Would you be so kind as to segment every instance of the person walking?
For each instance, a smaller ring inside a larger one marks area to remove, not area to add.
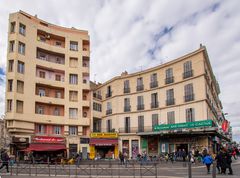
[[[206,154],[206,155],[203,159],[203,164],[205,164],[207,169],[207,173],[210,174],[210,167],[213,162],[213,161],[212,157],[208,154]]]
[[[2,166],[1,164],[0,170],[5,166],[8,173],[9,171],[9,157],[6,150],[4,151],[2,151],[1,154]]]
[[[187,154],[185,150],[183,148],[182,153],[183,162],[187,161],[186,160],[186,158]]]
[[[220,152],[218,152],[215,158],[215,159],[217,163],[216,168],[217,166],[218,172],[218,174],[221,174],[222,172],[221,167],[222,169],[223,155],[221,150]]]
[[[124,165],[124,156],[120,150],[119,154],[120,164],[123,165]]]
[[[232,155],[230,151],[226,153],[228,155],[226,156],[227,162],[227,167],[225,167],[229,169],[229,173],[227,174],[232,175],[233,175],[232,166],[231,168],[232,159]]]

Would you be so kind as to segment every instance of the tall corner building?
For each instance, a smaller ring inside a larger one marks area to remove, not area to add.
[[[11,153],[21,155],[22,150],[37,151],[44,151],[51,150],[70,156],[75,153],[81,151],[85,157],[89,151],[88,141],[89,141],[91,113],[90,100],[91,97],[90,92],[89,72],[90,56],[90,42],[88,32],[72,28],[66,28],[51,24],[28,14],[20,10],[19,12],[10,14],[9,23],[7,61],[6,100],[6,112],[7,128],[11,136]]]
[[[118,158],[118,152],[127,153],[130,158],[136,158],[139,152],[141,154],[145,152],[152,157],[160,154],[175,152],[183,149],[187,152],[191,150],[200,150],[207,149],[211,152],[216,152],[222,143],[229,140],[228,136],[220,130],[221,126],[225,119],[222,109],[222,105],[219,98],[220,88],[212,70],[206,48],[203,45],[197,50],[166,63],[146,70],[130,74],[123,72],[121,76],[117,76],[109,80],[102,84],[92,85],[93,101],[93,118],[91,126],[92,132],[90,138],[90,157],[93,158],[98,155],[105,157],[113,156]]]

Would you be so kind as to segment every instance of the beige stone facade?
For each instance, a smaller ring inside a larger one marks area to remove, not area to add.
[[[119,134],[118,143],[119,151],[126,152],[132,157],[136,157],[136,152],[141,153],[146,150],[149,155],[156,155],[165,152],[172,152],[181,149],[189,150],[192,149],[201,149],[206,148],[212,151],[216,150],[221,139],[225,138],[220,132],[216,131],[221,125],[223,120],[222,105],[218,96],[220,92],[218,84],[214,76],[205,46],[200,46],[199,49],[181,57],[164,64],[139,72],[131,74],[124,72],[120,75],[102,84],[97,85],[93,85],[93,118],[91,126],[92,132],[116,132]],[[158,125],[166,126],[189,122],[200,123],[207,120],[211,120],[211,126],[191,128],[154,130],[154,126]]]
[[[12,146],[12,152],[24,149],[31,143],[34,137],[41,137],[45,138],[50,137],[63,138],[68,154],[81,151],[83,149],[87,152],[89,144],[80,144],[80,139],[85,143],[89,136],[90,130],[91,107],[90,104],[90,75],[89,71],[90,59],[90,39],[87,31],[80,30],[73,28],[67,28],[54,25],[39,19],[24,12],[19,12],[10,14],[9,21],[7,63],[6,98],[6,118],[8,131],[13,135]]]

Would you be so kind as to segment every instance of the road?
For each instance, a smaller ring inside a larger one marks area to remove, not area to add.
[[[61,176],[61,178],[69,177],[90,178],[100,177],[103,178],[112,178],[110,177],[118,178],[122,177],[127,178],[153,177],[164,178],[188,178],[188,165],[179,162],[174,164],[168,163],[161,163],[153,165],[147,165],[131,164],[125,167],[125,165],[111,164],[102,164],[104,163],[94,165],[84,164],[79,167],[73,165],[69,166],[53,165],[33,165],[23,164],[11,168],[11,173],[0,172],[0,175],[2,175],[2,178],[31,178],[36,175],[39,178],[44,178],[56,176]],[[192,178],[212,178],[212,174],[207,174],[205,166],[201,164],[192,164]],[[234,175],[218,175],[217,173],[217,178],[240,178],[240,160],[233,162],[232,168],[233,166]]]

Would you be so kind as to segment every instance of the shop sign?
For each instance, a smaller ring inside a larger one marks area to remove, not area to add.
[[[91,133],[90,137],[93,138],[118,138],[118,134],[116,133]]]
[[[64,138],[60,137],[48,137],[40,136],[36,136],[32,138],[32,142],[37,143],[50,143],[48,142],[53,143],[64,143]]]
[[[227,120],[224,120],[222,124],[222,129],[225,133],[229,131],[228,130],[229,124]]]
[[[17,137],[13,137],[12,140],[12,142],[16,143],[19,142],[24,143],[28,143],[29,141],[29,139],[28,138],[20,137],[21,138]]]
[[[203,121],[187,122],[183,123],[171,124],[163,124],[154,126],[154,131],[169,130],[181,129],[186,128],[190,128],[205,127],[211,127],[212,125],[212,120],[205,120]]]

